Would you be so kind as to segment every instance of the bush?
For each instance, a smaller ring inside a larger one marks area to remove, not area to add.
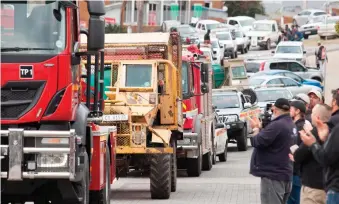
[[[339,20],[337,23],[336,21],[335,29],[338,35],[339,35]]]
[[[127,29],[124,27],[117,24],[111,25],[113,24],[108,24],[105,28],[105,33],[127,33]]]

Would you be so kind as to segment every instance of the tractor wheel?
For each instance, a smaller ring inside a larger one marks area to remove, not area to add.
[[[201,173],[202,167],[202,160],[201,145],[199,145],[198,148],[198,158],[191,158],[187,159],[187,175],[190,177],[199,177]]]
[[[213,155],[212,155],[213,153],[211,152],[209,152],[203,155],[203,157],[202,170],[206,171],[210,171],[211,170],[213,165],[212,162],[213,158],[212,160]]]
[[[103,189],[99,191],[91,191],[90,194],[90,204],[109,204],[110,202],[110,195],[111,191],[110,186],[110,181],[111,177],[110,172],[110,152],[108,147],[106,144],[106,156],[105,165],[106,169],[105,174],[106,181],[104,189]]]
[[[171,192],[176,192],[177,180],[177,165],[176,148],[176,142],[174,139],[172,143],[173,151],[174,152],[171,156]]]
[[[226,141],[225,149],[223,153],[218,155],[220,163],[221,162],[226,162],[227,160],[227,154],[228,148],[227,150],[228,146],[228,141]]]
[[[151,195],[152,199],[167,199],[170,197],[171,189],[171,155],[169,154],[153,154],[152,156],[151,154],[150,167],[150,187]]]
[[[247,129],[246,124],[243,129],[239,132],[241,133],[237,135],[237,145],[238,151],[246,151],[248,148],[247,132]]]

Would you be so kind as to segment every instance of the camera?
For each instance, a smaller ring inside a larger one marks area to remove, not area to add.
[[[273,113],[271,109],[273,105],[273,104],[270,103],[266,105],[264,112],[262,115],[262,128],[266,127],[270,122],[271,122]]]

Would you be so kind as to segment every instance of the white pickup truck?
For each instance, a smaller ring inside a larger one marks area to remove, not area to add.
[[[253,23],[253,30],[249,31],[247,34],[251,42],[251,44],[250,48],[258,48],[256,47],[264,48],[268,50],[270,50],[273,43],[277,44],[279,37],[280,33],[279,31],[277,22],[274,20],[259,20]]]

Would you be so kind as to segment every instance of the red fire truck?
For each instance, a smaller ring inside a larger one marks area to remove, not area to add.
[[[105,22],[101,16],[105,15],[104,0],[100,1],[87,1],[89,15],[88,30],[80,30],[79,13],[79,3],[75,1],[2,1],[1,4],[13,8],[14,25],[10,35],[2,35],[1,48],[1,195],[2,203],[24,203],[29,200],[37,204],[54,203],[62,204],[71,203],[87,203],[104,204],[109,203],[110,186],[115,176],[114,154],[115,136],[116,131],[115,127],[101,127],[96,124],[101,121],[103,98],[103,75],[98,75],[99,70],[104,70],[103,62],[104,36]],[[95,73],[91,75],[90,66],[85,75],[81,75],[80,61],[82,56],[87,56],[87,61],[91,64],[92,55],[95,59],[94,66]],[[86,86],[86,103],[81,103],[81,81],[83,77],[88,83],[94,76],[94,87]],[[87,35],[87,50],[79,53],[80,37],[81,33]],[[4,26],[6,19],[1,19]]]

